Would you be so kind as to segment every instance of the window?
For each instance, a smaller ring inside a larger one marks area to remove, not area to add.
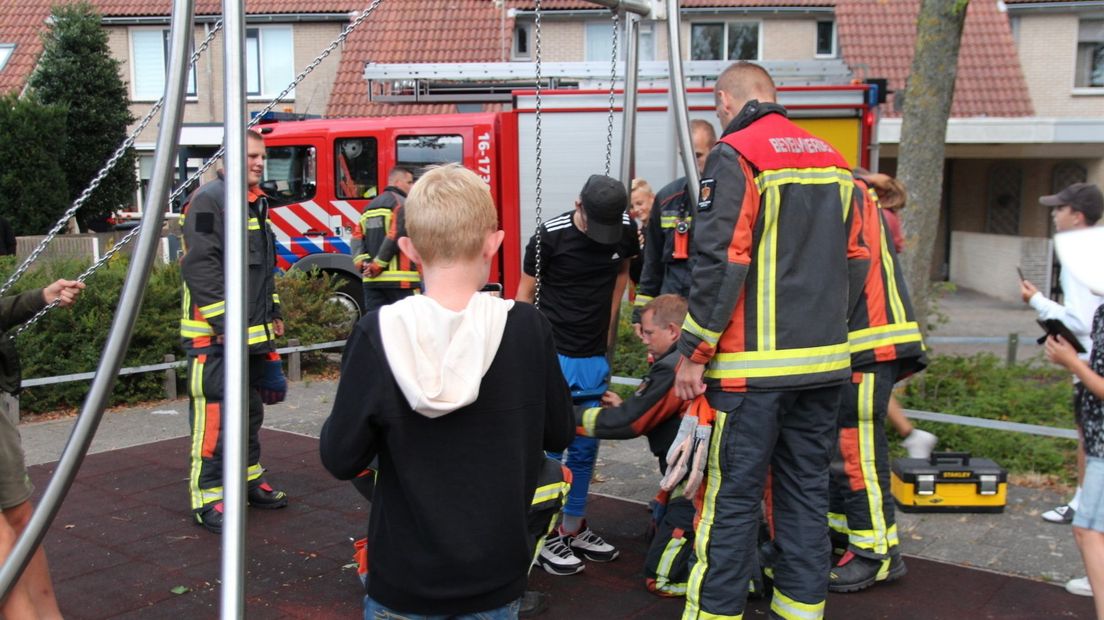
[[[409,169],[414,175],[415,179],[420,178],[427,168],[436,165],[451,163],[463,163],[463,139],[457,135],[420,135],[418,136],[399,136],[396,140],[397,166]]]
[[[375,197],[379,191],[377,173],[378,165],[377,142],[375,138],[349,138],[335,140],[335,153],[336,197],[343,199],[369,199]]]
[[[1104,88],[1104,19],[1082,19],[1079,24],[1075,74],[1075,87],[1086,88]]]
[[[532,56],[531,50],[532,24],[516,24],[514,29],[511,56],[512,60],[530,60]]]
[[[586,22],[585,39],[585,60],[595,62],[605,61],[609,63],[612,53],[612,19]],[[655,32],[655,22],[639,22],[639,61],[646,61],[655,60],[655,49],[656,45]],[[626,39],[625,19],[618,22],[622,25],[618,33],[618,59],[625,59]]]
[[[816,47],[816,56],[824,58],[833,58],[837,56],[836,41],[836,30],[834,21],[819,21],[817,24]]]
[[[760,26],[759,22],[750,22],[739,21],[720,23],[696,23],[691,25],[691,60],[758,60],[759,56]]]
[[[1070,185],[1087,181],[1087,171],[1085,167],[1075,162],[1062,162],[1054,166],[1052,173],[1052,178],[1051,191],[1056,194]]]
[[[293,42],[291,26],[272,26],[261,28],[247,28],[246,33],[246,88],[248,96],[273,98],[291,83],[295,76],[293,57]],[[294,99],[294,90],[286,98]]]
[[[145,101],[155,101],[164,95],[165,81],[168,70],[169,48],[169,29],[156,29],[131,29],[131,40],[132,91],[134,100]],[[186,84],[187,96],[194,97],[197,93],[194,66],[189,72]]]
[[[0,70],[4,70],[3,69],[11,56],[15,48],[15,46],[11,44],[0,44]]]
[[[267,147],[264,178],[260,186],[272,200],[273,207],[311,200],[316,194],[316,150],[311,146]]]
[[[1019,234],[1022,187],[1022,172],[1018,166],[999,164],[990,169],[989,178],[988,207],[987,213],[986,232],[993,234],[1015,235]]]

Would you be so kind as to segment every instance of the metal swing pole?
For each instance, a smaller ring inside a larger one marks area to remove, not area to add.
[[[226,306],[224,342],[225,367],[224,394],[221,418],[224,426],[223,465],[224,519],[222,538],[220,615],[224,620],[244,618],[245,494],[247,393],[246,366],[247,329],[245,292],[247,288],[247,207],[245,74],[244,70],[245,50],[244,0],[223,0],[224,38],[224,123],[225,251],[223,256],[224,284]]]
[[[44,537],[72,483],[98,426],[123,360],[149,279],[150,269],[159,246],[159,233],[164,218],[162,206],[168,195],[182,121],[186,79],[192,39],[194,0],[174,0],[171,25],[169,70],[166,79],[165,105],[157,141],[150,190],[146,198],[145,212],[151,215],[142,219],[140,236],[131,261],[102,357],[84,404],[59,461],[56,472],[47,487],[37,509],[0,572],[0,599],[8,594]]]
[[[622,124],[622,135],[620,177],[626,188],[626,192],[631,195],[631,189],[635,164],[635,147],[637,106],[638,96],[637,88],[638,76],[640,15],[628,12],[625,16],[625,67]]]
[[[691,204],[696,204],[700,178],[696,163],[690,129],[690,123],[681,53],[681,33],[678,0],[667,0],[668,48],[669,70],[669,86],[672,102],[672,113],[676,123],[676,132],[687,183]]]

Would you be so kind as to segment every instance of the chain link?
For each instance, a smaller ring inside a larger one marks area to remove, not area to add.
[[[384,0],[374,0],[371,4],[330,43],[276,98],[251,119],[247,125],[248,129],[254,126],[279,103],[341,44],[345,41],[349,34],[374,12]],[[105,264],[127,244],[139,234],[141,227],[136,227],[111,248],[98,260],[78,276],[77,280],[83,282]],[[206,160],[200,168],[194,173],[170,195],[167,204],[171,204],[176,199],[223,155],[226,147],[220,147],[216,153]],[[34,324],[59,303],[55,301],[50,303],[17,329],[9,333],[13,339]],[[36,250],[20,268],[5,287],[9,287],[27,268],[44,248],[60,228],[60,225]],[[200,53],[207,49],[214,34],[223,28],[221,19],[198,50],[192,56],[193,65]],[[139,130],[127,139],[132,143]],[[153,111],[143,121],[148,125]],[[163,98],[155,105],[158,109],[163,103]],[[63,225],[69,218],[65,217],[59,224]],[[7,289],[0,288],[0,296]],[[101,177],[105,175],[106,171],[101,171]]]
[[[534,304],[539,309],[542,283],[542,198],[542,99],[541,95],[542,91],[541,63],[542,53],[542,17],[541,0],[535,0],[535,25],[534,29],[535,55],[535,102],[534,113],[535,135],[535,213],[536,217],[535,248],[535,271]]]
[[[98,187],[116,164],[130,148],[136,139],[149,124],[164,104],[164,97],[156,101],[146,115],[118,148],[90,183],[39,243],[31,253],[0,288],[0,296],[6,293],[22,276],[39,257],[60,231],[75,214]],[[191,56],[190,62],[193,66],[200,56],[209,46],[215,34],[222,29],[223,24],[220,20],[195,52]]]
[[[620,14],[616,9],[612,9],[611,60],[609,94],[609,106],[605,163],[605,176],[611,176],[612,164],[614,120],[615,106],[615,87],[617,71],[618,49],[618,39],[620,24]]]

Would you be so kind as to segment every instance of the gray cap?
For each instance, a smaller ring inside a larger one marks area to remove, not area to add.
[[[1069,206],[1073,209],[1084,214],[1091,224],[1101,219],[1104,212],[1104,196],[1101,191],[1096,185],[1089,183],[1076,183],[1067,187],[1056,194],[1044,196],[1038,199],[1040,204],[1049,207]]]
[[[580,200],[587,218],[587,226],[586,235],[596,242],[608,245],[616,244],[623,237],[623,218],[628,202],[628,196],[624,185],[611,177],[596,174],[590,176],[580,193]]]

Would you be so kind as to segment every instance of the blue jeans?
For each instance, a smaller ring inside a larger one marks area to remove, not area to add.
[[[517,619],[521,603],[520,598],[500,608],[470,614],[448,615],[432,615],[401,613],[386,607],[374,600],[369,596],[364,597],[364,620],[512,620]]]
[[[571,486],[563,512],[569,516],[584,517],[588,492],[598,452],[599,439],[577,435],[563,455],[549,454],[554,458],[562,460],[571,472],[573,477]],[[586,358],[575,358],[559,355],[559,360],[563,374],[571,390],[590,390],[605,389],[607,385],[606,380],[610,371],[608,363],[604,355]],[[597,406],[600,401],[589,401],[575,404],[590,406]]]

